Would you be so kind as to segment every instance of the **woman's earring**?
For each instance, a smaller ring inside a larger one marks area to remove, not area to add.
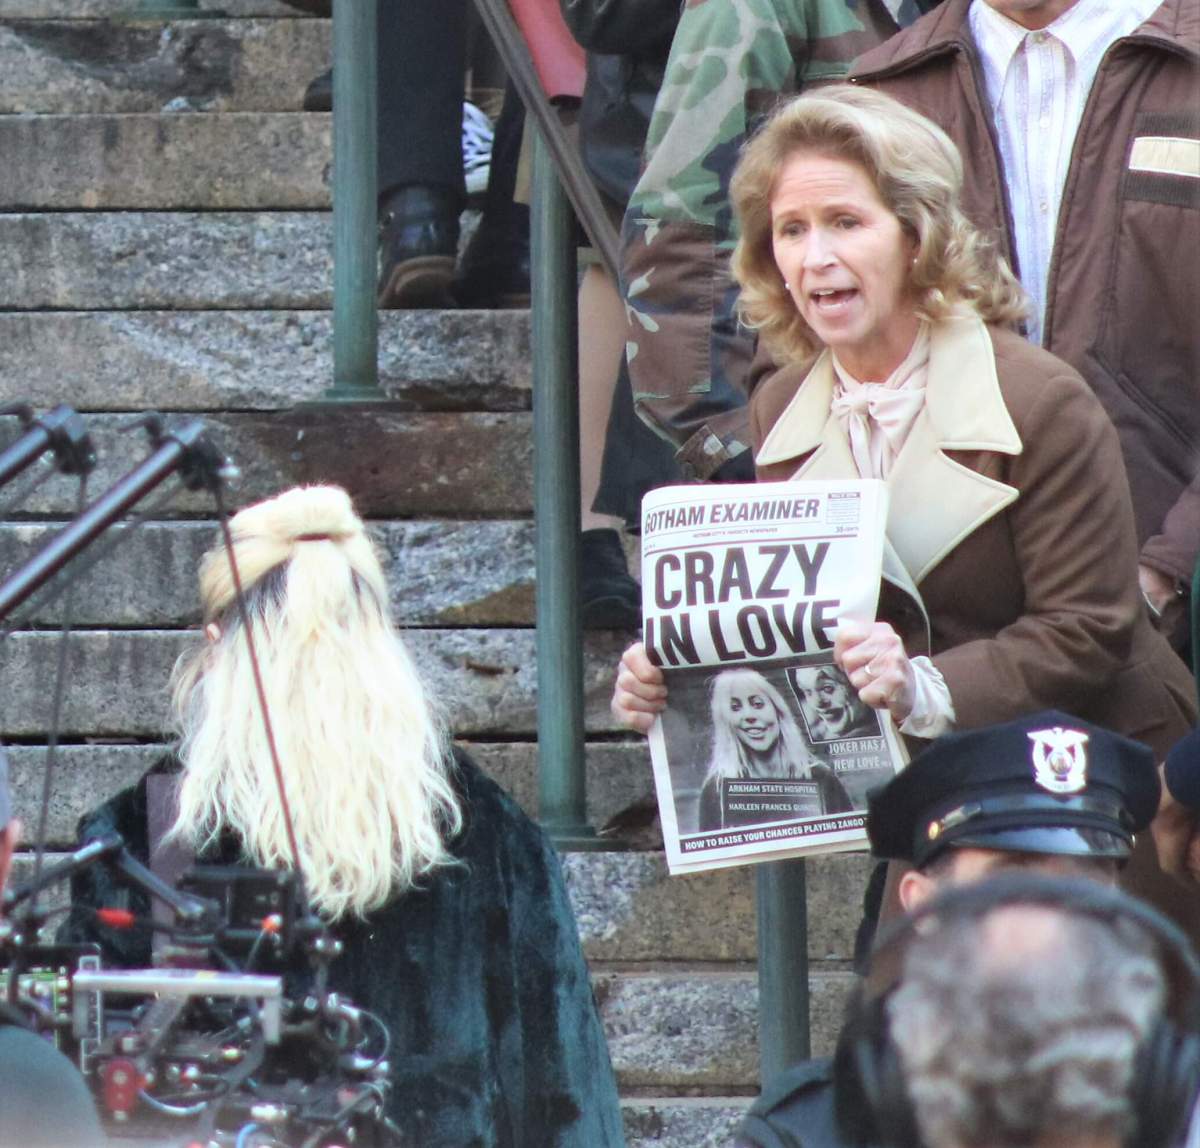
[[[790,284],[785,280],[784,279],[783,284],[785,288],[785,290],[790,290]]]

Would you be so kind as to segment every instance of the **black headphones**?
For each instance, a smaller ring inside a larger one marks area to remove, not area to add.
[[[1130,922],[1154,943],[1168,987],[1163,1013],[1143,1042],[1134,1074],[1131,1099],[1137,1125],[1126,1140],[1126,1148],[1179,1148],[1200,1090],[1200,963],[1183,931],[1152,908],[1119,891],[1085,879],[1064,879],[1026,874],[1002,874],[981,884],[948,889],[885,931],[877,942],[868,976],[851,1000],[834,1059],[835,1105],[839,1127],[849,1143],[869,1148],[922,1148],[914,1112],[908,1096],[898,1050],[891,1042],[886,1005],[898,981],[906,949],[926,921],[971,922],[1007,905],[1047,906],[1082,919]]]

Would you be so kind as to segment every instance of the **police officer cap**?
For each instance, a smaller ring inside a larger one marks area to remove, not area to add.
[[[948,846],[969,846],[1037,853],[1124,858],[1132,851],[1133,835],[1148,826],[1159,805],[1160,787],[1154,754],[1142,744],[1057,711],[1045,711],[1010,722],[941,737],[886,785],[868,794],[867,832],[873,852],[879,857],[906,860],[922,867]]]

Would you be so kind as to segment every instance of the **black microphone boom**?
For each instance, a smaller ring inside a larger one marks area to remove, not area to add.
[[[44,869],[37,878],[20,886],[6,889],[2,896],[3,914],[9,917],[15,908],[37,893],[90,866],[102,858],[114,856],[124,849],[124,840],[120,834],[114,832],[91,840],[61,861]]]
[[[28,407],[5,408],[1,413],[18,414],[26,425],[24,433],[0,453],[0,486],[4,486],[34,462],[48,449],[54,450],[59,470],[66,474],[87,474],[94,468],[96,457],[83,418],[69,406],[60,405],[39,418],[31,418]]]
[[[77,850],[19,887],[7,889],[0,900],[4,916],[12,916],[19,906],[44,890],[103,860],[110,862],[124,878],[124,882],[165,903],[170,910],[174,921],[182,929],[198,935],[211,932],[219,922],[220,904],[185,890],[180,890],[164,881],[134,857],[129,851],[122,836],[116,832],[110,832],[87,842]]]
[[[153,454],[116,483],[30,559],[0,584],[0,619],[7,617],[128,510],[133,505],[177,471],[181,471],[185,483],[191,489],[217,485],[225,461],[207,437],[204,424],[197,419],[165,434]]]

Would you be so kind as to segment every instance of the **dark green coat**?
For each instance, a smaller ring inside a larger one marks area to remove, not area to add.
[[[602,1148],[624,1145],[614,1078],[557,856],[537,825],[465,755],[457,754],[456,786],[463,802],[464,830],[450,845],[458,864],[440,868],[415,889],[361,920],[344,920],[335,927],[346,948],[331,970],[331,987],[381,1016],[391,1030],[392,1095],[390,1113],[412,1142],[427,1148]],[[135,968],[149,964],[149,934],[115,934],[96,925],[87,907],[122,903],[108,872],[93,869],[73,884],[73,910],[65,931],[71,940],[99,940],[109,963]],[[140,859],[148,857],[146,778],[81,820],[81,841],[116,829]],[[146,907],[135,900],[128,906],[141,914]]]

